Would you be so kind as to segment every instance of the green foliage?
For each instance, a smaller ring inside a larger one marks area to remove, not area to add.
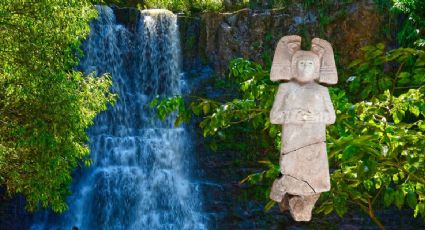
[[[269,109],[273,102],[273,98],[275,91],[274,83],[271,82],[268,77],[268,71],[263,70],[261,65],[242,59],[235,59],[230,63],[231,67],[231,72],[229,77],[239,82],[239,86],[241,98],[234,99],[225,103],[221,103],[214,100],[203,98],[193,98],[187,109],[184,106],[182,97],[178,96],[164,99],[159,102],[155,99],[150,106],[156,106],[159,117],[164,119],[174,110],[180,111],[178,116],[189,118],[188,112],[192,111],[194,115],[199,116],[203,115],[205,116],[200,126],[203,130],[204,136],[212,136],[222,129],[251,120],[254,127],[260,127],[265,128],[271,124],[261,124],[268,116]],[[268,100],[258,100],[262,98],[268,98]]]
[[[268,108],[272,105],[273,101],[271,100],[258,100],[262,98],[268,98],[276,92],[267,86],[273,83],[266,77],[268,72],[263,70],[260,65],[241,59],[236,59],[230,63],[231,69],[230,78],[234,78],[239,83],[240,97],[219,105],[213,103],[210,107],[215,109],[210,112],[210,115],[205,117],[200,126],[203,130],[204,136],[209,136],[213,135],[219,130],[250,120],[254,128],[265,128],[266,124],[262,124],[268,116]]]
[[[28,210],[32,211],[40,207],[50,207],[57,212],[63,212],[67,207],[65,200],[70,193],[71,173],[83,161],[86,165],[90,165],[86,128],[92,124],[92,120],[98,112],[106,109],[107,104],[113,102],[115,97],[109,91],[111,80],[110,76],[95,77],[94,75],[85,76],[80,72],[74,70],[82,53],[79,48],[82,40],[89,32],[88,22],[96,16],[96,11],[90,2],[69,0],[57,1],[50,0],[36,1],[28,1],[2,0],[0,4],[0,40],[2,44],[0,49],[0,183],[10,196],[20,193],[26,197]]]
[[[373,96],[367,101],[363,101],[353,104],[349,103],[343,90],[332,90],[332,96],[337,114],[337,122],[328,128],[329,158],[336,169],[332,174],[332,191],[326,195],[326,200],[316,211],[326,213],[333,209],[341,216],[346,212],[347,204],[339,204],[344,200],[357,205],[376,221],[373,210],[383,203],[386,207],[392,204],[402,208],[406,198],[408,206],[415,211],[415,218],[419,213],[425,218],[425,212],[421,208],[425,199],[425,171],[422,166],[425,160],[423,153],[425,143],[423,139],[425,108],[425,91],[423,87],[417,89],[410,89],[398,96],[392,96],[389,89],[382,94]]]
[[[170,10],[174,12],[185,12],[183,13],[200,12],[221,11],[223,8],[223,0],[132,0],[128,1],[124,0],[105,0],[104,2],[108,4],[114,4],[120,6],[133,7],[137,7],[141,9],[162,8]]]
[[[349,66],[352,70],[352,76],[347,79],[349,83],[348,90],[355,100],[361,100],[369,98],[373,95],[381,94],[386,90],[391,90],[391,94],[397,95],[409,88],[417,88],[425,83],[425,53],[424,51],[411,48],[400,48],[385,52],[385,45],[381,43],[376,45],[363,47],[362,49],[364,56],[360,59],[354,60]]]
[[[171,1],[167,0],[148,0],[150,1],[145,1],[145,3],[144,7],[147,8],[166,8],[172,10],[176,12],[200,12],[219,11],[222,9],[223,5],[222,0],[175,0]]]
[[[165,98],[161,100],[157,97],[149,103],[150,108],[154,108],[158,109],[156,111],[159,118],[164,121],[169,115],[175,111],[179,111],[178,116],[176,117],[174,125],[177,127],[183,122],[187,122],[189,121],[191,117],[191,113],[187,110],[185,106],[183,97],[181,96],[175,96],[173,97]]]
[[[418,47],[425,47],[425,1],[421,0],[394,0],[393,10],[397,13],[403,12],[407,17],[399,33],[397,39],[400,44],[404,46],[410,46],[414,45]]]

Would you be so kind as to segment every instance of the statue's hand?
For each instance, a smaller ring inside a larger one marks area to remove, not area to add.
[[[298,111],[297,116],[297,120],[300,121],[316,121],[318,117],[318,115],[319,114],[308,111],[300,111],[302,110]]]

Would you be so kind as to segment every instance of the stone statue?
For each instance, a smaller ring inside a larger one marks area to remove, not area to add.
[[[277,46],[272,65],[270,77],[272,81],[289,81],[280,84],[275,99],[270,115],[271,124],[282,124],[282,146],[280,154],[280,177],[274,181],[270,194],[270,198],[278,203],[281,211],[289,210],[293,218],[297,221],[310,221],[313,207],[321,192],[330,191],[330,182],[329,169],[326,148],[326,125],[335,123],[335,112],[327,88],[318,83],[331,84],[337,84],[337,74],[332,46],[327,41],[317,38],[313,38],[311,51],[300,50],[301,42],[301,37],[294,35],[282,37]]]

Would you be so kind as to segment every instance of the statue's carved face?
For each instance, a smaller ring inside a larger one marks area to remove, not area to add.
[[[314,53],[310,51],[297,51],[292,58],[291,70],[292,78],[296,81],[300,83],[307,83],[312,82],[319,78],[320,62],[320,60],[318,56]]]
[[[316,77],[317,77],[315,73],[316,71],[316,67],[315,63],[312,59],[306,58],[301,58],[297,60],[297,67],[298,75],[296,79],[297,81],[302,83],[306,83],[314,81]]]

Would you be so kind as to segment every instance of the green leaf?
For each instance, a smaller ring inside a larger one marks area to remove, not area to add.
[[[415,66],[419,67],[424,66],[425,66],[425,55],[422,55],[421,57],[416,60]]]
[[[334,206],[332,205],[327,205],[325,206],[323,211],[325,215],[329,215],[334,209]],[[331,204],[333,204],[332,202]]]
[[[394,201],[394,196],[395,194],[393,189],[388,187],[388,189],[387,187],[384,193],[384,206],[387,207],[391,205]]]
[[[218,150],[218,146],[216,142],[211,142],[209,145],[211,149],[215,152]]]
[[[360,64],[362,61],[361,59],[357,59],[353,61],[349,64],[348,68],[352,68]]]
[[[417,197],[415,192],[411,191],[410,190],[407,194],[407,202],[410,208],[415,209],[415,208],[417,204]]]
[[[367,179],[369,180],[365,180],[364,179],[363,184],[367,191],[371,191],[372,189],[373,187],[374,189],[374,184],[371,180]]]
[[[359,157],[357,156],[356,158],[355,156],[358,150],[358,147],[354,145],[348,145],[344,150],[342,155],[342,159],[343,161],[347,161],[351,160],[352,161],[356,161]]]
[[[193,113],[197,116],[199,116],[202,110],[202,106],[201,105],[203,104],[197,104],[193,102],[192,104],[191,102],[191,106]]]
[[[206,102],[207,103],[204,103],[202,108],[203,110],[203,112],[206,116],[209,112],[210,108],[210,104]]]
[[[423,121],[419,121],[418,123],[418,127],[423,131],[425,131],[425,122]]]
[[[347,211],[348,209],[347,204],[347,200],[348,196],[344,194],[345,195],[338,195],[334,197],[333,202],[334,207],[336,212],[338,215],[338,216],[343,217]]]
[[[404,198],[405,196],[403,192],[404,191],[398,190],[396,192],[395,190],[394,197],[394,202],[396,206],[400,209],[401,209],[404,203]]]
[[[401,79],[409,78],[410,75],[412,75],[408,72],[401,72],[400,74],[399,72],[398,78]]]
[[[174,127],[177,127],[182,123],[183,119],[182,114],[179,114],[176,118],[174,123]]]
[[[272,200],[268,201],[269,202],[265,205],[264,209],[264,212],[268,212],[276,203],[275,201]]]
[[[382,51],[384,50],[385,46],[385,44],[383,43],[379,43],[376,45],[377,49],[378,49]]]
[[[414,213],[414,215],[415,219],[418,215],[419,214],[423,217],[425,217],[425,204],[423,203],[418,203],[415,208]]]
[[[392,178],[394,183],[397,184],[398,184],[399,180],[398,174],[393,174]]]
[[[420,112],[419,107],[413,105],[409,107],[409,111],[417,117],[419,116]]]
[[[396,110],[392,115],[393,120],[395,124],[397,124],[401,122],[404,116],[404,113],[399,110]]]
[[[150,108],[153,108],[158,105],[159,97],[155,97],[155,99],[150,102],[149,105]]]

